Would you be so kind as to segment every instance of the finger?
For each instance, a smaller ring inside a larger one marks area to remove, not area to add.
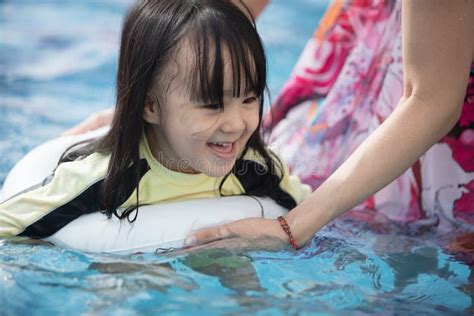
[[[77,135],[82,134],[89,131],[101,126],[97,126],[100,124],[100,118],[96,115],[94,114],[84,121],[73,127],[62,134],[64,136]]]
[[[232,237],[234,234],[229,229],[227,225],[223,225],[215,227],[200,230],[195,232],[191,235],[186,238],[184,242],[186,246],[192,246],[202,244],[204,244],[221,239]]]

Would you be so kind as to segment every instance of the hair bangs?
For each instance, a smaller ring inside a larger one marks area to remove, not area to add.
[[[215,103],[223,105],[224,97],[238,97],[253,94],[262,99],[266,88],[266,59],[261,41],[255,30],[255,25],[236,7],[235,9],[217,13],[206,10],[200,12],[199,21],[187,36],[187,40],[193,52],[193,65],[191,65],[191,78],[189,78],[189,93],[191,100]]]

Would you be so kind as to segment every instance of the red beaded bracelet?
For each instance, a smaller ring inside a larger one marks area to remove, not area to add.
[[[286,220],[283,216],[280,216],[277,218],[281,226],[284,231],[288,236],[289,237],[289,241],[293,249],[297,250],[301,249],[300,248],[293,237],[289,226]]]

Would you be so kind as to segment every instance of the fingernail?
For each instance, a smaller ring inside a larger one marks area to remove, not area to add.
[[[189,236],[184,240],[184,245],[187,246],[192,246],[196,244],[196,237],[193,235]]]

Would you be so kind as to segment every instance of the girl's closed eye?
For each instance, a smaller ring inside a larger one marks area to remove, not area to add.
[[[217,103],[213,103],[209,104],[206,104],[201,107],[206,109],[219,111],[223,109],[223,106]]]
[[[205,104],[201,106],[202,108],[211,110],[222,111],[224,107],[221,104],[217,103],[208,103],[210,104]],[[255,96],[251,96],[253,97],[248,97],[243,100],[243,104],[258,104],[258,98]]]
[[[250,96],[252,97],[248,97],[244,99],[243,103],[245,104],[249,104],[258,103],[257,100],[258,102],[258,98],[255,96]]]

